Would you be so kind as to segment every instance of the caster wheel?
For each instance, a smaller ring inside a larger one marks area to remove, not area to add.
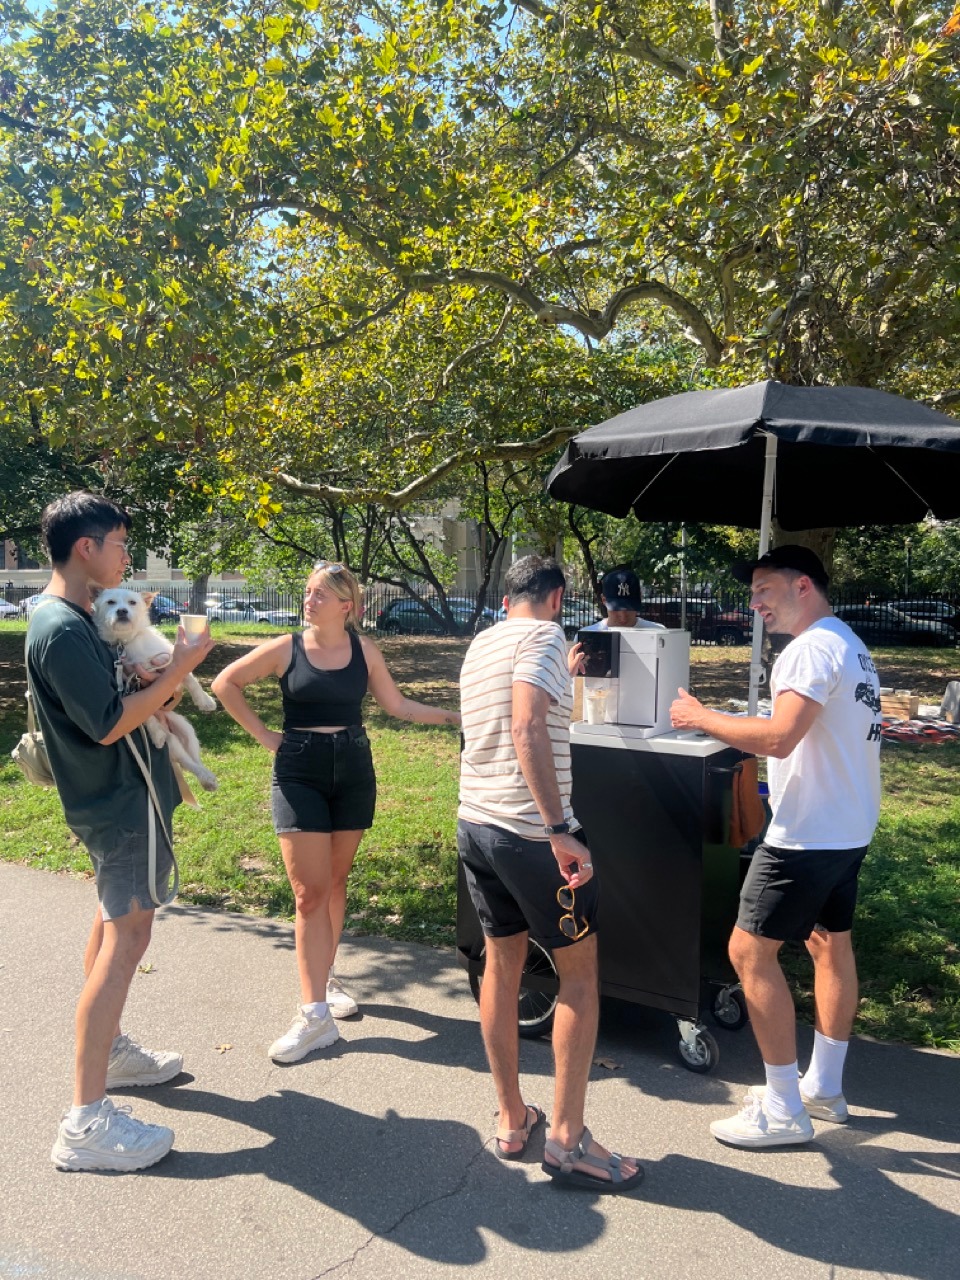
[[[707,1029],[699,1029],[692,1043],[682,1038],[678,1043],[678,1053],[684,1067],[693,1072],[702,1074],[711,1071],[719,1061],[720,1053],[716,1040]]]
[[[526,984],[527,978],[537,981],[546,979],[558,982],[557,972],[549,952],[538,943],[531,939],[528,948],[528,954],[520,987],[518,1007],[518,1033],[523,1038],[535,1039],[548,1033],[552,1027],[557,1001],[556,992],[548,992]],[[479,1003],[483,972],[469,974],[470,987],[475,1000]]]
[[[721,1027],[728,1030],[738,1030],[744,1027],[749,1020],[749,1016],[745,999],[742,992],[737,988],[725,988],[718,993],[711,1010],[714,1021]]]

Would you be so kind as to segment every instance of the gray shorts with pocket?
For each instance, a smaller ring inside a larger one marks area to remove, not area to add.
[[[117,828],[111,840],[100,840],[96,848],[87,846],[94,870],[101,912],[104,920],[114,920],[136,909],[155,909],[150,893],[148,859],[148,837],[146,832]],[[167,896],[173,865],[172,854],[162,830],[157,829],[156,892],[161,899]]]

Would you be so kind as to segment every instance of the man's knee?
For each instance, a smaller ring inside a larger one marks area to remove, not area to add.
[[[823,964],[830,967],[848,964],[853,958],[852,932],[848,930],[843,932],[830,932],[818,924],[806,940],[805,945],[815,964]]]
[[[108,942],[112,933],[112,949],[117,955],[135,963],[139,962],[148,947],[151,938],[154,910],[141,908],[138,899],[134,898],[131,902],[129,911],[106,922],[104,938]]]
[[[742,978],[744,974],[777,962],[777,955],[782,944],[779,940],[769,939],[742,929],[738,925],[732,932],[728,947],[729,958],[737,974]]]
[[[553,953],[554,962],[558,972],[561,996],[571,995],[579,991],[596,991],[599,983],[597,938],[594,933],[580,941],[561,948],[557,948]]]

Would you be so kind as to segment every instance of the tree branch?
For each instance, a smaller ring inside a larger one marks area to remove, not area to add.
[[[324,484],[306,482],[283,472],[276,473],[276,481],[284,487],[292,491],[344,505],[367,502],[374,503],[388,511],[398,512],[423,496],[449,474],[467,463],[481,459],[485,461],[526,461],[539,457],[567,441],[581,429],[579,423],[556,428],[533,440],[481,447],[472,446],[453,453],[425,474],[398,491],[370,488],[346,489]]]

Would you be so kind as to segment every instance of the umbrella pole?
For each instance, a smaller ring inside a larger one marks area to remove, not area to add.
[[[777,437],[772,434],[766,434],[766,444],[761,518],[758,556],[763,556],[770,547],[777,450]],[[762,678],[762,660],[763,623],[759,613],[755,612],[753,618],[752,647],[748,701],[748,714],[752,716],[757,714],[760,686]]]

